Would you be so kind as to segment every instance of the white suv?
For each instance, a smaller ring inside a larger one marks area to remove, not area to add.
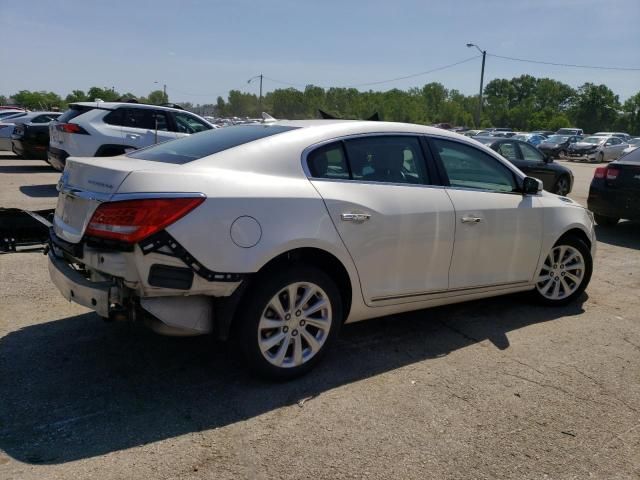
[[[67,156],[93,157],[103,157],[119,155],[137,149],[214,128],[212,124],[198,116],[180,109],[160,106],[130,103],[100,102],[82,102],[70,104],[70,108],[50,125],[50,141],[48,153],[48,161],[54,168],[63,171]]]

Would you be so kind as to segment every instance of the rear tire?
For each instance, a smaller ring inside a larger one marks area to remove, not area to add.
[[[272,270],[263,274],[252,283],[253,287],[243,302],[244,307],[239,313],[236,340],[251,371],[263,377],[275,380],[287,380],[300,376],[314,367],[322,358],[335,340],[341,327],[343,307],[337,286],[325,272],[312,266],[301,264],[280,271]],[[296,301],[289,302],[293,295]]]
[[[614,226],[619,222],[619,218],[611,217],[607,217],[602,215],[594,214],[594,218],[597,224],[601,226]]]
[[[532,293],[534,298],[539,304],[560,306],[571,302],[581,295],[588,285],[592,274],[592,259],[590,250],[584,241],[576,236],[569,235],[559,239],[548,254],[536,280],[536,286]]]

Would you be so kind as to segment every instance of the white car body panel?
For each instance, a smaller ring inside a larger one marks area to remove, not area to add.
[[[453,248],[454,224],[454,213],[451,201],[443,188],[420,185],[393,185],[370,182],[312,180],[313,184],[324,199],[334,225],[351,254],[361,278],[366,278],[367,282],[363,284],[363,293],[366,303],[372,306],[388,303],[396,303],[403,297],[431,291],[442,291],[448,288],[449,267]],[[344,221],[341,214],[362,213],[370,215],[370,219],[360,222]]]
[[[326,121],[277,122],[302,128],[257,140],[181,165],[136,159],[124,156],[101,159],[69,158],[61,182],[61,193],[53,227],[57,236],[72,244],[81,243],[85,228],[100,202],[131,198],[179,195],[204,195],[206,201],[165,230],[205,267],[216,272],[254,274],[279,255],[300,248],[313,248],[329,253],[340,262],[348,274],[352,293],[347,323],[432,306],[533,289],[535,276],[546,253],[562,234],[571,229],[580,229],[596,248],[593,224],[586,210],[571,201],[542,191],[535,195],[492,193],[424,185],[394,185],[371,182],[341,182],[307,178],[304,166],[304,152],[323,142],[355,135],[377,133],[410,133],[457,140],[484,151],[523,179],[523,174],[491,149],[460,135],[422,126],[380,122]],[[184,267],[182,260],[157,253],[143,254],[137,245],[132,252],[103,252],[89,248],[81,262],[98,277],[117,277],[142,299],[188,298],[180,301],[166,300],[167,313],[194,298],[178,325],[162,312],[163,301],[143,302],[170,328],[184,328],[186,332],[211,332],[214,322],[201,297],[230,297],[241,282],[208,281],[195,275],[192,287],[186,291],[149,286],[147,278],[152,263]],[[340,214],[356,209],[372,214],[371,219],[360,224],[342,222]],[[461,216],[476,215],[484,220],[477,224],[461,224]],[[234,230],[234,221],[248,218],[245,229]],[[58,279],[56,284],[63,292],[73,281]],[[246,239],[251,246],[241,246]]]

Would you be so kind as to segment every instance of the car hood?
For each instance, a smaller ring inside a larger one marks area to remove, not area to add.
[[[576,142],[570,146],[571,149],[578,150],[588,150],[594,148],[596,148],[600,146],[600,144],[595,144],[583,142]]]

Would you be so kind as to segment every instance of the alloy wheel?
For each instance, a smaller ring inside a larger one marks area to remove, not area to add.
[[[277,367],[286,368],[297,367],[307,362],[321,350],[329,335],[332,322],[332,312],[331,303],[327,294],[322,288],[312,282],[296,282],[285,287],[272,297],[263,311],[258,324],[258,346],[263,356],[268,362]]]
[[[568,245],[558,245],[553,248],[547,257],[538,277],[536,285],[537,291],[545,298],[551,300],[560,300],[569,296],[577,290],[583,282],[585,274],[585,261],[581,252],[575,247]]]

